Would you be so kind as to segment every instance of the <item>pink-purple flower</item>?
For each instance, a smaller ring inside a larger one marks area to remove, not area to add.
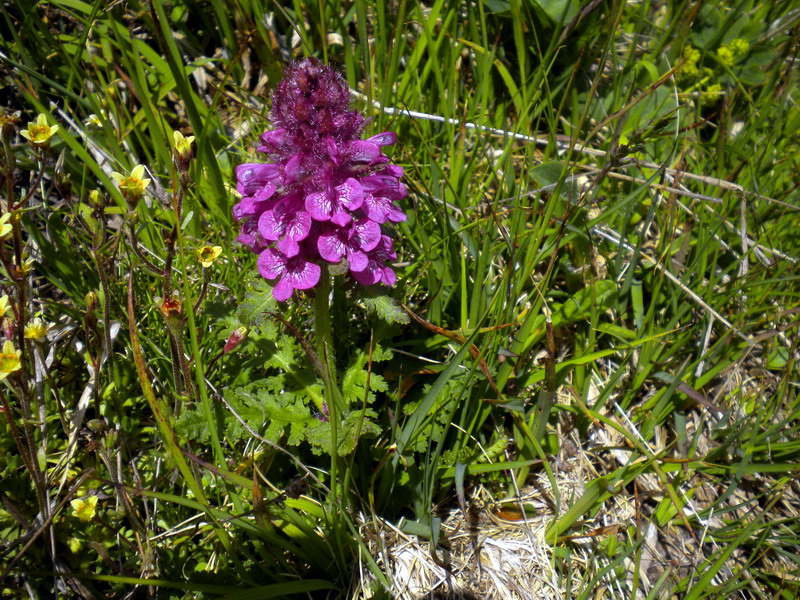
[[[364,140],[360,138],[366,120],[357,112],[350,110],[349,90],[342,77],[312,57],[291,64],[273,95],[271,117],[276,128],[261,135],[258,149],[272,162],[243,164],[236,168],[237,189],[243,198],[233,207],[234,218],[241,222],[239,241],[258,254],[258,271],[267,279],[275,281],[273,296],[280,301],[288,300],[296,289],[311,289],[320,281],[323,265],[345,263],[352,278],[359,283],[395,285],[396,275],[389,264],[396,259],[392,241],[384,227],[407,220],[397,203],[407,196],[407,189],[400,181],[404,169],[390,163],[382,148],[396,143],[394,132],[384,132]]]

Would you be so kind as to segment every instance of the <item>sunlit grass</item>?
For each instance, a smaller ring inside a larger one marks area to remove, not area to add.
[[[0,588],[3,596],[125,596],[137,586],[154,586],[172,597],[356,597],[368,588],[397,595],[391,541],[402,534],[422,540],[425,553],[455,549],[451,520],[466,510],[489,536],[488,518],[514,502],[541,534],[551,597],[796,597],[798,519],[797,260],[797,78],[793,45],[798,16],[792,2],[680,5],[517,2],[343,3],[105,2],[54,0],[40,5],[14,1],[1,6],[2,243],[3,328],[0,514]],[[266,127],[270,93],[289,59],[312,55],[340,69],[353,92],[353,106],[370,118],[364,133],[398,132],[391,159],[405,168],[407,221],[396,229],[398,285],[388,290],[336,289],[333,303],[351,311],[331,325],[338,383],[354,417],[340,429],[348,450],[341,460],[333,506],[325,418],[330,391],[314,362],[312,298],[277,304],[255,270],[255,257],[236,243],[234,166],[258,159],[252,144]],[[175,158],[176,146],[193,154],[185,170]]]

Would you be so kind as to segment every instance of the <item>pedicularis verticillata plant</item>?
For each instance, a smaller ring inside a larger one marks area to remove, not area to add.
[[[313,288],[319,283],[323,266],[333,264],[339,265],[339,272],[349,272],[356,281],[365,285],[380,283],[392,286],[397,278],[387,262],[396,259],[392,241],[381,229],[385,224],[404,221],[406,217],[396,204],[408,194],[400,180],[403,169],[390,163],[381,148],[396,143],[394,132],[384,132],[364,140],[359,138],[366,120],[358,113],[350,109],[349,89],[342,77],[312,57],[291,64],[273,95],[271,117],[276,128],[263,134],[258,149],[274,162],[242,164],[236,170],[241,201],[233,208],[235,218],[242,223],[239,241],[258,254],[258,270],[264,278],[275,281],[273,295],[277,301],[287,301],[296,289],[303,290]]]

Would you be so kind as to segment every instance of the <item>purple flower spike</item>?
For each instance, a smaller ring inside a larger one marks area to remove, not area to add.
[[[365,120],[359,113],[349,110],[349,88],[342,77],[315,59],[304,59],[290,65],[273,95],[271,115],[275,128],[261,134],[258,149],[272,162],[243,164],[236,168],[237,190],[243,197],[233,208],[234,217],[241,222],[240,242],[259,255],[258,270],[264,278],[275,281],[273,296],[280,301],[287,301],[296,290],[310,289],[320,281],[323,265],[345,261],[355,281],[367,285],[379,283],[394,285],[397,276],[387,263],[397,259],[391,240],[382,230],[382,226],[405,221],[406,216],[397,203],[407,197],[407,190],[400,180],[404,169],[390,163],[383,149],[396,143],[396,134],[388,131],[361,140]]]

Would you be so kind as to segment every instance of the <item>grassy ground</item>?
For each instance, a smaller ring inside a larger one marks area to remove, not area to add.
[[[103,2],[18,0],[0,5],[0,103],[2,107],[2,284],[5,301],[0,424],[0,588],[4,597],[420,597],[426,585],[472,597],[686,597],[795,598],[800,593],[798,295],[798,10],[795,2],[544,2],[525,0],[401,2]],[[407,221],[396,228],[398,283],[369,291],[335,280],[332,369],[316,370],[320,298],[302,294],[279,306],[255,268],[255,257],[236,242],[234,166],[257,159],[252,144],[268,125],[269,95],[290,60],[311,54],[338,69],[353,89],[354,106],[370,118],[365,134],[398,132],[391,159],[405,168]],[[141,163],[151,183],[138,203],[127,203],[112,172],[126,177]],[[195,137],[188,173],[176,169],[173,130]],[[40,128],[38,145],[21,136],[40,113],[56,131]],[[222,254],[206,268],[195,251],[217,245]],[[223,353],[226,340],[247,330],[246,341]],[[324,417],[332,397],[343,411]],[[492,556],[488,544],[513,550]]]

